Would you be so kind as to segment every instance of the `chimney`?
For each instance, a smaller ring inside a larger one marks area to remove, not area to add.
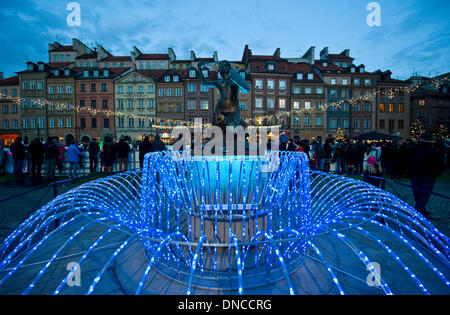
[[[214,51],[213,58],[215,62],[218,62],[218,55],[217,51]]]
[[[171,63],[176,60],[176,55],[173,50],[172,48],[168,48],[169,62],[170,63]]]
[[[328,60],[328,47],[325,47],[325,48],[321,50],[320,55],[320,59],[323,60]]]
[[[190,60],[193,61],[197,58],[196,57],[194,50],[191,50],[190,53]]]
[[[273,56],[276,57],[280,58],[281,54],[281,52],[280,48],[277,48]]]
[[[305,59],[306,59],[309,64],[314,64],[315,56],[315,46],[311,46],[306,53],[300,58]]]
[[[350,57],[350,50],[349,49],[346,49],[342,52],[340,53],[346,56],[349,57]]]

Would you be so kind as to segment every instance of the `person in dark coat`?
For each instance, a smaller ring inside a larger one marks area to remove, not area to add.
[[[57,161],[57,159],[60,153],[55,143],[53,138],[49,138],[47,142],[44,147],[45,151],[45,158],[47,161],[47,175],[48,179],[53,179],[55,176],[55,172]]]
[[[116,143],[116,147],[115,149],[117,153],[118,164],[120,172],[125,171],[127,171],[128,165],[128,155],[131,150],[130,149],[129,145],[124,139],[124,137],[121,137],[118,143]]]
[[[112,173],[113,164],[115,159],[115,148],[113,143],[109,141],[104,141],[102,148],[102,153],[105,170],[106,173]]]
[[[140,167],[143,168],[144,158],[147,153],[153,152],[153,149],[152,144],[149,140],[149,138],[150,137],[146,136],[143,141],[139,144],[139,153]]]
[[[420,137],[419,142],[409,153],[409,166],[411,178],[411,184],[413,188],[413,192],[415,201],[415,209],[426,217],[432,214],[426,210],[426,205],[435,184],[437,178],[441,175],[445,168],[442,155],[439,150],[433,147],[433,142],[431,134],[425,133]]]
[[[26,157],[26,149],[24,145],[22,143],[22,137],[17,137],[13,144],[11,146],[12,157],[14,161],[14,175],[16,176],[20,176],[22,175],[22,171]]]
[[[30,144],[29,149],[31,156],[31,176],[34,178],[42,178],[41,174],[42,164],[43,164],[45,151],[44,146],[40,140],[40,138],[37,138]]]
[[[90,163],[90,173],[94,173],[97,171],[98,161],[98,155],[100,151],[100,148],[98,143],[96,139],[94,138],[92,138],[89,144],[88,150]]]
[[[159,134],[158,136],[157,134],[153,142],[152,143],[152,147],[154,151],[154,152],[158,152],[163,151],[166,149],[164,144],[160,138]]]

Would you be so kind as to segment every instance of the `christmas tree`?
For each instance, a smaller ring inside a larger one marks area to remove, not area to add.
[[[439,125],[439,129],[437,133],[434,134],[434,137],[438,137],[442,139],[450,137],[449,136],[449,134],[447,128],[443,125]]]
[[[424,127],[421,121],[417,119],[415,121],[411,122],[409,136],[411,138],[419,139],[421,135],[425,132]]]
[[[346,138],[345,134],[341,128],[339,127],[337,131],[336,137],[336,141],[340,140],[344,141]]]

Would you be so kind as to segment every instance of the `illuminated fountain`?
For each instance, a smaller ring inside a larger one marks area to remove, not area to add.
[[[115,288],[125,294],[306,294],[450,293],[449,272],[449,239],[410,206],[388,193],[360,181],[309,170],[306,156],[302,153],[285,153],[273,152],[266,156],[194,156],[186,152],[147,154],[143,170],[119,174],[82,185],[55,199],[31,216],[0,245],[0,293],[79,294],[106,293]],[[72,283],[77,271],[81,271],[79,287]],[[69,262],[76,268],[67,271]]]

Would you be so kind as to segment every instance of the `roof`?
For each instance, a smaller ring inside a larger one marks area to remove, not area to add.
[[[72,64],[75,62],[51,62],[46,64],[50,66],[51,67],[58,68],[67,66]]]
[[[328,54],[328,58],[331,59],[339,59],[354,60],[354,58],[353,58],[341,53],[342,54]]]
[[[92,52],[94,53],[88,53],[81,55],[75,58],[78,59],[96,59],[97,57],[97,52]]]
[[[347,70],[345,68],[339,67],[336,65],[330,62],[321,60],[315,60],[314,65],[314,67],[321,71],[322,72],[330,71],[331,72],[336,72],[340,71],[343,72],[347,72]],[[328,64],[325,66],[323,66],[324,63]]]
[[[19,85],[19,76],[17,75],[15,76],[3,79],[0,80],[0,86],[8,86]]]
[[[313,80],[309,80],[304,75],[303,80],[297,80],[296,76],[293,80],[298,82],[303,81],[311,82],[312,81],[316,81],[323,82],[322,78],[319,75],[313,68],[310,64],[306,63],[290,63],[288,64],[289,70],[289,72],[293,74],[294,76],[298,73],[300,73],[300,72],[305,74],[309,73],[313,73]]]
[[[101,60],[102,62],[105,61],[130,61],[132,60],[130,56],[109,56]]]
[[[74,46],[62,46],[55,48],[51,50],[49,50],[49,52],[53,52],[68,51],[75,51],[73,47]]]
[[[169,55],[167,54],[142,54],[135,59],[137,60],[167,60],[169,59]]]

